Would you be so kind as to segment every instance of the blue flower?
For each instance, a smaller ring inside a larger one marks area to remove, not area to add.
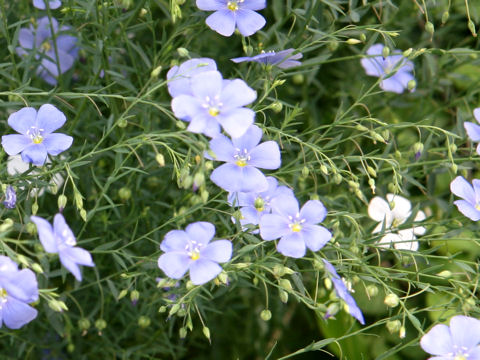
[[[158,262],[159,268],[169,277],[175,279],[181,279],[189,270],[192,283],[196,285],[201,285],[215,278],[223,270],[217,263],[223,263],[230,260],[232,253],[232,245],[230,241],[226,240],[219,240],[210,242],[215,233],[215,229],[214,225],[208,222],[195,222],[187,226],[185,230],[173,230],[167,233],[159,248],[166,253],[159,257]]]
[[[462,176],[458,176],[451,182],[450,187],[452,193],[465,200],[458,200],[454,201],[454,203],[462,214],[474,221],[480,220],[480,179],[473,179],[473,186],[469,183]]]
[[[16,193],[14,189],[11,185],[8,185],[5,192],[5,199],[3,203],[6,208],[11,209],[15,208],[16,204]]]
[[[196,4],[199,9],[207,11],[216,11],[206,19],[206,24],[213,30],[224,36],[232,36],[236,26],[243,36],[250,36],[262,28],[266,24],[265,18],[254,11],[266,8],[266,0],[196,0]]]
[[[467,134],[473,142],[480,142],[480,127],[479,125],[472,122],[464,122],[464,127],[467,133]],[[480,108],[476,108],[473,112],[474,116],[478,123],[479,121],[480,123]],[[476,150],[479,155],[480,155],[480,143],[479,143]]]
[[[36,318],[37,314],[37,310],[27,304],[38,301],[38,284],[34,273],[28,269],[18,270],[18,265],[6,256],[0,255],[0,327],[2,327],[2,322],[9,328],[14,329],[18,329]]]
[[[91,267],[95,266],[92,260],[90,253],[86,250],[75,246],[76,244],[76,239],[72,231],[66,222],[62,214],[58,213],[54,218],[53,226],[46,220],[37,216],[31,216],[30,220],[36,224],[40,241],[42,245],[47,253],[58,253],[59,255],[60,261],[74,276],[78,281],[82,281],[82,275],[78,265],[82,265]]]
[[[240,220],[241,225],[245,225],[249,224],[254,225],[258,225],[261,217],[264,215],[272,212],[272,208],[271,204],[272,200],[281,195],[294,196],[292,190],[285,186],[278,186],[278,181],[272,177],[265,177],[268,183],[268,187],[266,191],[259,192],[255,191],[251,192],[235,192],[229,194],[228,199],[230,204],[241,207],[240,212],[241,210],[242,217]]]
[[[44,10],[46,9],[46,4],[45,0],[33,0],[33,6],[39,9]],[[48,0],[47,2],[50,9],[56,9],[60,7],[61,5],[61,1],[59,0]]]
[[[274,51],[264,52],[258,55],[251,57],[242,57],[230,59],[234,62],[237,63],[248,61],[251,61],[267,65],[272,65],[277,66],[282,69],[285,69],[301,65],[301,61],[296,61],[304,56],[300,53],[292,54],[296,49],[291,48],[289,49],[277,52]]]
[[[2,145],[5,151],[9,155],[14,155],[21,153],[23,162],[30,162],[35,165],[40,166],[44,164],[47,158],[47,154],[55,156],[68,149],[71,145],[73,141],[72,137],[67,135],[53,132],[64,125],[66,119],[65,115],[54,106],[49,104],[43,104],[38,111],[31,107],[26,107],[10,115],[8,119],[8,125],[21,135],[15,134],[2,136]]]
[[[470,317],[459,315],[451,318],[449,326],[442,324],[438,324],[433,327],[424,335],[420,341],[420,345],[424,351],[435,356],[428,358],[431,360],[480,360],[480,320]]]
[[[275,198],[271,203],[275,213],[263,215],[260,220],[260,236],[267,241],[281,238],[277,245],[277,250],[284,255],[295,258],[299,258],[304,256],[307,248],[315,252],[321,249],[330,239],[332,235],[324,226],[315,225],[323,221],[326,216],[327,212],[323,204],[317,200],[311,200],[306,202],[303,207],[299,210],[299,205],[296,197],[283,195]]]
[[[382,54],[384,46],[381,44],[373,44],[367,51],[368,58],[362,58],[361,63],[368,75],[381,78],[380,86],[383,90],[398,93],[402,93],[408,86],[409,81],[414,80],[412,73],[414,69],[413,63],[409,61],[402,55],[398,51],[384,58]],[[395,70],[396,72],[392,75]]]
[[[233,137],[238,137],[243,135],[250,125],[254,122],[255,113],[253,110],[243,107],[253,102],[256,98],[256,92],[247,85],[244,81],[239,79],[231,80],[223,80],[222,75],[217,71],[205,71],[197,74],[190,79],[191,94],[182,94],[173,98],[171,105],[175,116],[190,123],[187,129],[192,132],[199,133],[203,133],[208,136],[215,137],[220,133],[220,124],[228,134]]]
[[[193,96],[192,90],[190,84],[191,77],[197,74],[208,71],[216,71],[217,67],[215,61],[209,58],[194,58],[184,62],[178,66],[173,66],[166,75],[168,83],[167,84],[169,93],[172,97],[176,97],[180,95],[189,95]]]
[[[214,154],[213,159],[227,163],[216,168],[211,174],[210,179],[218,186],[227,191],[234,192],[262,192],[268,190],[268,183],[265,176],[258,168],[274,170],[279,168],[281,164],[280,150],[278,144],[274,141],[267,141],[259,144],[262,136],[262,130],[253,124],[242,137],[230,139],[225,136],[220,135],[210,141],[210,148]]]
[[[330,275],[330,278],[334,286],[336,294],[340,298],[346,302],[348,312],[355,318],[363,325],[365,324],[363,314],[360,309],[357,305],[354,299],[350,294],[348,288],[340,277],[331,263],[324,259],[322,259],[324,263],[326,272]]]
[[[20,46],[15,49],[19,56],[26,56],[30,53],[33,53],[35,58],[41,60],[37,68],[36,73],[44,80],[51,85],[56,85],[58,76],[64,73],[70,69],[78,55],[77,38],[73,36],[64,34],[72,29],[68,26],[62,26],[59,28],[57,20],[51,17],[51,25],[49,18],[45,16],[38,20],[36,30],[31,24],[28,29],[24,28],[20,29],[18,38]],[[51,29],[53,26],[56,42],[56,52]]]

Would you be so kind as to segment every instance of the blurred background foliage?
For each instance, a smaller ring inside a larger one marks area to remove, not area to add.
[[[472,121],[472,109],[480,105],[480,63],[475,25],[480,23],[480,2],[457,0],[370,1],[364,0],[270,0],[262,13],[268,21],[264,29],[249,38],[219,36],[203,23],[207,14],[197,9],[193,0],[64,0],[62,9],[47,12],[72,29],[79,39],[80,59],[53,90],[35,76],[35,59],[16,56],[19,30],[44,15],[29,2],[0,0],[0,127],[3,134],[10,133],[6,120],[11,112],[27,105],[37,107],[48,101],[63,110],[69,119],[63,129],[75,138],[73,148],[34,175],[30,172],[13,177],[6,173],[6,155],[2,151],[1,183],[23,187],[16,210],[1,210],[3,224],[12,218],[14,226],[0,228],[0,243],[4,252],[14,259],[24,255],[27,267],[39,262],[45,273],[37,275],[42,292],[37,320],[19,330],[0,329],[0,350],[3,358],[21,359],[261,359],[425,359],[417,341],[432,323],[460,313],[478,317],[478,226],[457,213],[448,185],[456,174],[478,178],[476,149],[466,138],[463,121]],[[319,197],[330,212],[325,223],[334,233],[334,240],[318,254],[331,259],[341,274],[354,285],[354,297],[366,316],[366,326],[361,326],[343,311],[328,320],[323,319],[328,304],[334,303],[318,266],[319,256],[310,252],[305,259],[293,261],[278,254],[273,245],[243,232],[229,220],[235,214],[226,201],[226,194],[207,180],[213,165],[202,156],[208,145],[208,139],[185,131],[185,124],[173,117],[165,80],[166,70],[190,57],[213,57],[225,78],[241,77],[258,92],[256,121],[282,148],[282,168],[272,174],[293,188],[300,202]],[[166,232],[201,220],[216,224],[218,238],[230,238],[235,244],[234,258],[225,268],[229,285],[214,282],[191,289],[185,281],[157,284],[159,245]],[[367,203],[373,196],[399,193],[411,200],[415,210],[423,209],[428,216],[418,252],[377,250],[378,235],[370,235],[376,223],[367,217]],[[81,246],[91,251],[97,268],[84,270],[84,282],[76,284],[55,259],[45,255],[27,221],[37,206],[39,216],[50,217],[58,211],[57,200],[61,193],[69,198],[64,213]],[[415,65],[416,91],[399,95],[380,91],[377,79],[366,75],[359,62],[369,47],[377,42],[402,51],[413,48],[409,56]],[[304,54],[302,66],[289,70],[267,69],[255,63],[233,64],[229,58],[294,47]],[[42,196],[30,196],[28,189],[46,186],[58,171],[66,178],[65,184]],[[69,311],[58,312],[47,305],[56,296],[67,304]],[[400,305],[389,309],[383,301],[390,292],[400,296]],[[406,328],[405,338],[400,338],[396,320]],[[273,317],[267,322],[259,315],[267,308]],[[285,265],[293,274],[277,273]]]

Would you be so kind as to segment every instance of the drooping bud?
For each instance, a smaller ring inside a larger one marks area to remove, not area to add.
[[[270,310],[266,309],[262,311],[260,315],[261,319],[265,321],[269,321],[271,319],[272,315]]]
[[[390,293],[385,297],[384,302],[385,305],[391,308],[394,308],[399,305],[399,298],[396,294],[392,293]]]
[[[387,330],[392,334],[398,332],[402,326],[400,320],[390,320],[386,322],[386,324]]]

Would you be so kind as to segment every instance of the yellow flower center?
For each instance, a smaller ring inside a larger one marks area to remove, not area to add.
[[[33,138],[32,139],[33,143],[35,144],[39,144],[43,142],[43,137],[39,135]]]
[[[480,211],[480,203],[479,203],[475,205],[475,208]]]
[[[237,1],[229,1],[227,4],[227,8],[232,11],[237,11],[239,9]]]
[[[296,222],[296,223],[290,225],[291,230],[294,232],[300,232],[302,229],[302,225],[300,225],[300,224]]]
[[[455,360],[467,360],[467,358],[463,355],[456,355],[454,359]]]
[[[245,167],[247,165],[247,161],[244,159],[239,159],[234,163],[238,166],[241,167]]]
[[[38,144],[42,143],[44,139],[42,135],[43,129],[40,129],[34,126],[32,126],[27,132],[26,134],[29,136],[34,144]]]
[[[208,111],[208,112],[211,116],[216,117],[220,112],[218,108],[214,107],[210,107]]]
[[[42,43],[41,48],[45,51],[47,52],[51,50],[51,46],[49,42],[47,41],[46,41]]]
[[[195,261],[196,259],[197,261],[200,257],[200,253],[198,251],[194,251],[190,254],[190,258]]]
[[[5,289],[1,288],[0,289],[0,298],[5,298],[7,295],[7,293]]]

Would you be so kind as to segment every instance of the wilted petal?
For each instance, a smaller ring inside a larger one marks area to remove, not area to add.
[[[21,152],[25,149],[32,144],[32,140],[28,137],[24,135],[16,134],[12,134],[10,135],[6,135],[2,136],[2,146],[8,155],[15,155]]]
[[[260,231],[260,235],[264,241],[274,240],[287,235],[291,233],[291,230],[287,218],[277,214],[266,214],[261,217],[259,224]]]
[[[247,9],[240,9],[235,12],[236,18],[236,24],[240,32],[244,36],[249,36],[255,33],[262,28],[263,28],[266,23],[265,18],[259,14],[251,10]]]
[[[190,278],[193,284],[200,285],[205,283],[215,278],[223,269],[215,262],[208,260],[204,260],[200,259],[193,262],[190,268]]]
[[[260,144],[249,152],[251,159],[248,163],[253,166],[265,169],[278,169],[281,164],[281,159],[280,150],[278,144],[274,141],[267,141]]]
[[[23,150],[21,154],[22,156],[22,160],[25,162],[30,162],[38,166],[42,166],[45,162],[47,158],[47,151],[45,146],[42,142],[41,144],[32,144],[27,147]]]
[[[231,36],[235,29],[235,16],[232,11],[227,9],[223,9],[215,12],[209,16],[206,20],[206,24],[213,30],[224,36]]]
[[[205,258],[212,261],[221,263],[229,261],[231,259],[232,251],[232,243],[227,240],[218,240],[212,242],[205,247],[201,252],[201,258]]]
[[[420,344],[423,350],[428,353],[434,355],[446,355],[449,353],[453,353],[454,349],[453,347],[452,338],[449,327],[443,324],[438,324],[432,328],[420,339]]]
[[[457,176],[450,184],[450,188],[453,194],[457,195],[459,197],[464,199],[472,205],[476,205],[476,198],[472,185],[465,180],[466,179],[460,176]]]
[[[300,258],[304,256],[306,252],[306,246],[304,241],[299,233],[291,233],[281,238],[277,245],[277,251],[278,251],[285,256],[296,258]]]
[[[316,200],[308,200],[303,206],[300,211],[300,218],[305,219],[308,223],[313,224],[317,224],[323,221],[326,217],[327,211],[324,205],[320,201]]]
[[[206,222],[196,222],[188,225],[185,231],[189,238],[194,241],[198,244],[206,245],[214,237],[215,233],[215,227],[212,223]]]
[[[193,261],[186,253],[174,252],[167,252],[159,257],[158,262],[158,267],[169,277],[174,279],[178,279],[182,278],[189,268]]]
[[[302,236],[307,248],[315,252],[319,250],[324,247],[327,242],[331,239],[332,235],[326,228],[322,226],[314,225],[306,224],[308,225],[304,225],[301,231]]]
[[[36,310],[27,304],[14,298],[7,295],[6,302],[1,305],[3,305],[0,311],[3,318],[3,321],[8,328],[13,329],[18,329],[31,321],[36,318],[37,314],[37,310]]]
[[[47,253],[57,253],[58,251],[54,232],[52,227],[50,223],[46,220],[40,217],[36,216],[31,216],[30,218],[32,222],[34,222],[37,227],[37,231],[39,236],[40,241],[43,247]]]

